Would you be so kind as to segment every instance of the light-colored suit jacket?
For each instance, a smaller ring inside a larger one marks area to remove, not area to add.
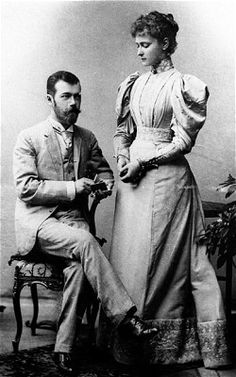
[[[17,193],[17,197],[15,215],[15,227],[17,247],[19,252],[24,255],[31,251],[34,246],[36,239],[37,231],[41,223],[51,215],[58,207],[59,203],[70,203],[71,199],[68,197],[66,181],[64,179],[63,163],[59,143],[56,135],[49,118],[44,121],[32,127],[23,130],[19,135],[14,149],[13,164],[13,169],[14,177]],[[104,157],[94,134],[90,131],[79,126],[75,126],[74,135],[74,148],[73,153],[74,163],[75,179],[79,179],[88,175],[88,167],[101,178],[108,179],[114,178],[108,163]],[[88,201],[87,196],[82,195],[78,195],[73,202],[85,211],[84,212],[88,211]]]

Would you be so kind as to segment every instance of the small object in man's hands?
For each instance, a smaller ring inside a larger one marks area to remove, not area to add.
[[[92,192],[94,192],[98,190],[102,190],[103,191],[107,190],[107,187],[105,182],[101,181],[102,182],[95,183],[90,186]]]
[[[128,170],[129,169],[124,169],[126,170],[121,171],[119,175],[121,176],[119,177],[121,177],[125,176]]]

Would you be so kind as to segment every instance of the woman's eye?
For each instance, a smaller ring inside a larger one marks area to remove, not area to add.
[[[147,48],[152,44],[148,43],[143,43],[139,45],[137,44],[136,46],[138,50],[140,47],[143,48]]]

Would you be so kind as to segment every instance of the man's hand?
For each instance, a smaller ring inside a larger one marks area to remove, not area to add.
[[[140,164],[138,160],[131,162],[123,166],[120,171],[120,178],[124,183],[128,183],[134,181],[138,174],[140,170]]]
[[[102,179],[103,183],[104,181],[107,187],[107,190],[110,191],[112,191],[112,189],[114,185],[114,179]]]
[[[114,185],[114,179],[101,179],[100,181],[104,182],[106,185],[106,190],[96,190],[95,195],[95,196],[101,200],[107,197],[112,195],[112,189]]]
[[[75,181],[76,194],[85,194],[89,195],[90,194],[92,190],[91,189],[91,185],[95,184],[94,183],[94,181],[88,178],[82,178]]]

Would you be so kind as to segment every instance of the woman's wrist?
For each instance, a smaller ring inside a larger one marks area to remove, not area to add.
[[[138,157],[137,162],[139,164],[139,168],[142,172],[145,168],[145,161],[139,158]]]
[[[126,161],[127,162],[129,162],[129,158],[126,156],[122,154],[119,154],[116,156],[117,164],[121,158],[122,159]]]
[[[140,165],[140,169],[143,170],[147,170],[151,168],[158,168],[159,166],[158,162],[158,158],[154,157],[155,158],[152,158],[148,160],[144,160],[138,159]]]

